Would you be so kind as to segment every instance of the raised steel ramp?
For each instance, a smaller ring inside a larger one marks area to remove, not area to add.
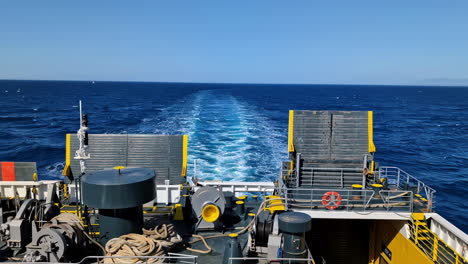
[[[163,184],[165,180],[169,180],[171,184],[180,184],[186,182],[187,158],[187,151],[188,139],[186,135],[154,135],[132,134],[89,134],[89,143],[88,152],[91,158],[86,161],[86,173],[90,173],[95,171],[112,168],[117,166],[147,168],[151,168],[156,170],[156,184]],[[79,141],[75,134],[66,134],[66,165],[64,169],[63,175],[70,177],[76,176],[80,174],[80,168],[79,161],[73,158],[79,147]]]
[[[348,187],[354,184],[362,183],[362,173],[368,162],[372,160],[372,153],[376,151],[373,142],[372,111],[296,111],[290,110],[288,149],[290,153],[290,159],[295,163],[299,162],[299,180],[296,179],[297,187],[308,186],[335,187]]]

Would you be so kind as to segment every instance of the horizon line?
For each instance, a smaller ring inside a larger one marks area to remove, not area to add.
[[[116,81],[108,80],[71,80],[49,79],[4,79],[0,78],[0,81],[31,81],[54,82],[91,82],[123,83],[158,83],[181,84],[223,84],[246,85],[305,85],[328,85],[337,86],[341,85],[354,86],[391,86],[414,87],[455,87],[468,88],[468,84],[452,84],[448,85],[440,84],[374,84],[352,83],[278,83],[256,82],[198,82],[176,81],[130,81],[114,80]]]

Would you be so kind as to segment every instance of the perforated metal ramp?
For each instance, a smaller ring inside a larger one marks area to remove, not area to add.
[[[90,159],[86,161],[86,169],[87,173],[105,169],[113,168],[117,166],[148,168],[156,169],[156,180],[157,184],[162,184],[166,180],[170,180],[170,184],[179,184],[185,182],[187,163],[187,147],[188,141],[187,136],[177,135],[151,135],[129,134],[89,134],[89,145],[88,152],[92,155]],[[75,134],[67,134],[66,165],[64,171],[64,175],[69,176],[78,175],[80,171],[79,161],[72,158],[79,147],[79,142]]]
[[[373,143],[372,120],[372,112],[362,111],[290,111],[289,136],[289,146],[290,158],[294,163],[299,162],[300,168],[298,186],[314,186],[343,187],[362,182],[362,174],[363,168],[367,166],[366,161],[372,159],[371,153],[375,152],[375,147]],[[298,154],[300,154],[300,160],[296,161]]]

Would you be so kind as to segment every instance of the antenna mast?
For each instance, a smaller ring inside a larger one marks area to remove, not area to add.
[[[80,149],[76,150],[74,159],[80,160],[80,166],[81,174],[76,178],[75,185],[76,201],[78,206],[77,211],[79,211],[79,216],[81,216],[81,178],[86,172],[86,167],[85,160],[90,159],[90,155],[91,154],[87,153],[88,145],[88,119],[87,114],[82,114],[82,102],[80,99],[79,103],[80,119],[80,128],[77,132],[77,136],[79,141],[79,148]]]
[[[82,111],[82,102],[80,99],[79,103],[80,119],[80,128],[77,132],[77,135],[80,145],[79,149],[76,151],[74,159],[78,159],[80,161],[80,165],[81,175],[84,175],[86,171],[85,161],[90,158],[90,156],[88,152],[87,154],[88,144],[88,119],[87,114],[83,114]]]

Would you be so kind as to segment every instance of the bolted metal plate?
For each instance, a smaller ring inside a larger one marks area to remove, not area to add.
[[[124,169],[112,169],[99,171],[86,175],[82,179],[82,191],[84,204],[94,208],[105,209],[114,209],[127,208],[139,206],[155,198],[155,179],[156,175],[154,169],[142,168],[126,168]]]

